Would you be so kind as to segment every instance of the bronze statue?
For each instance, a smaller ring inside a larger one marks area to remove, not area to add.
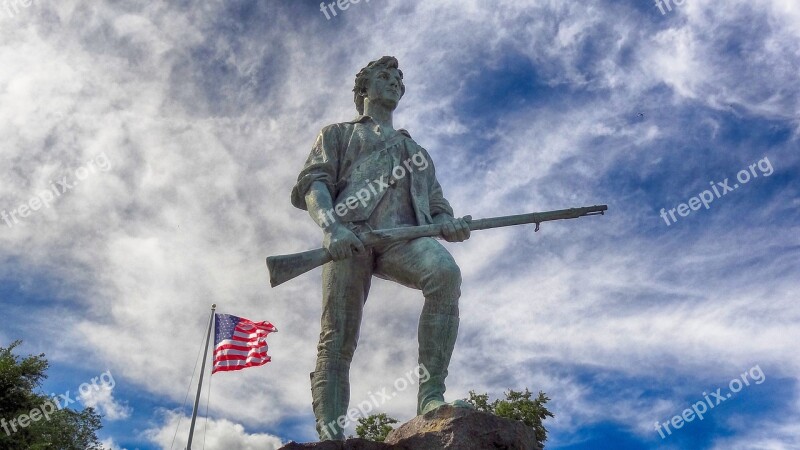
[[[405,90],[397,58],[386,56],[370,63],[356,75],[354,98],[359,116],[351,121],[326,126],[320,132],[292,193],[292,205],[308,211],[312,218],[323,230],[324,246],[334,260],[323,267],[323,298],[321,328],[316,368],[311,375],[313,406],[321,439],[344,439],[344,433],[340,426],[326,426],[346,414],[349,400],[349,367],[356,348],[363,308],[373,275],[421,290],[425,298],[418,329],[419,361],[431,375],[419,388],[417,413],[421,414],[444,404],[445,378],[458,331],[458,300],[460,296],[461,273],[451,255],[437,240],[428,237],[365,248],[355,233],[374,229],[443,223],[442,236],[450,242],[469,239],[470,230],[466,220],[454,218],[451,206],[444,197],[429,154],[412,139],[406,130],[394,130],[392,116]]]
[[[418,326],[419,364],[430,375],[420,379],[416,414],[423,414],[444,405],[445,382],[459,327],[460,270],[451,255],[433,236],[455,243],[468,239],[472,230],[531,223],[541,222],[600,214],[607,209],[606,205],[476,220],[455,217],[438,181],[430,154],[412,139],[407,131],[393,128],[393,113],[406,89],[395,57],[385,56],[371,62],[357,74],[353,91],[358,116],[352,120],[323,127],[291,193],[292,205],[307,211],[323,231],[323,248],[295,255],[275,256],[267,259],[273,287],[324,263],[322,285],[323,294],[321,330],[315,371],[311,373],[313,407],[320,439],[345,439],[341,417],[346,417],[349,400],[349,369],[357,344],[363,309],[373,275],[422,291],[425,298]],[[452,406],[471,407],[466,401],[456,400]]]

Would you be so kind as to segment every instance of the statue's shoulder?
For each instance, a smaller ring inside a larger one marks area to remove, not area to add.
[[[412,146],[414,151],[418,151],[421,150],[427,153],[427,151],[412,138],[409,132],[405,129],[397,129],[396,131],[405,137],[406,144]]]
[[[334,123],[325,126],[321,129],[320,134],[343,133],[348,131],[352,131],[356,124],[364,121],[365,116],[360,116],[352,120]]]
[[[411,146],[422,148],[412,137],[409,132],[405,129],[396,129],[396,131],[405,137],[405,142],[406,140],[407,145],[413,145]]]
[[[320,134],[324,134],[337,133],[341,132],[349,123],[347,122],[340,122],[336,123],[332,123],[325,126],[321,128]]]

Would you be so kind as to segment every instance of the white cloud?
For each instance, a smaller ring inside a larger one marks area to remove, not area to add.
[[[248,433],[242,425],[225,419],[211,419],[206,422],[206,418],[198,416],[193,441],[196,444],[204,443],[204,448],[211,450],[225,450],[229,449],[246,450],[275,450],[283,445],[279,438],[265,433]],[[163,449],[170,449],[177,429],[178,442],[184,441],[188,435],[191,418],[171,412],[163,412],[163,423],[157,427],[146,430],[144,435],[152,442],[158,445]]]
[[[126,419],[130,416],[133,410],[132,408],[114,399],[113,393],[113,389],[108,386],[103,384],[98,384],[79,391],[79,401],[86,407],[93,407],[105,420],[114,421]]]
[[[713,444],[713,450],[783,450],[800,446],[800,425],[793,421],[789,422],[783,421],[778,423],[764,423],[754,427],[748,427],[744,429],[742,435],[735,437],[717,438]]]
[[[562,408],[556,421],[564,429],[603,418],[611,408],[629,423],[673,410],[668,400],[654,406],[632,401],[614,407],[618,397],[592,398],[584,381],[531,368],[532,356],[671,383],[664,369],[724,378],[756,361],[771,364],[786,375],[796,373],[800,363],[789,343],[797,341],[796,281],[784,271],[793,261],[774,261],[741,268],[748,255],[741,234],[728,234],[710,210],[708,230],[687,236],[676,228],[658,239],[638,234],[654,208],[635,188],[620,193],[600,184],[605,175],[627,166],[645,183],[661,170],[660,158],[673,149],[658,147],[666,137],[684,136],[683,124],[676,120],[689,105],[714,109],[735,105],[761,117],[797,117],[798,6],[789,2],[736,2],[726,7],[689,1],[657,28],[646,15],[619,6],[551,1],[431,1],[361,5],[334,19],[347,22],[348,38],[343,41],[332,20],[302,21],[276,6],[269,11],[269,23],[247,35],[219,29],[237,20],[222,1],[187,10],[173,5],[133,5],[124,12],[96,2],[37,3],[38,10],[0,27],[0,154],[7,163],[0,171],[0,209],[15,207],[102,151],[113,168],[86,181],[54,204],[0,234],[4,262],[14,261],[15,278],[27,287],[40,278],[59,280],[52,315],[33,319],[59,362],[78,359],[113,368],[139,389],[177,404],[201,342],[211,302],[222,312],[271,321],[282,331],[269,337],[273,362],[262,368],[213,375],[216,414],[251,428],[278,423],[288,416],[310,418],[308,373],[313,367],[319,320],[319,271],[270,290],[263,258],[320,246],[319,232],[304,212],[291,208],[287,195],[320,127],[353,116],[351,85],[358,67],[384,54],[398,55],[408,88],[395,120],[433,154],[445,191],[459,213],[490,216],[605,201],[612,205],[608,216],[530,228],[479,232],[468,243],[450,246],[464,273],[462,336],[453,367],[448,395],[460,396],[482,384],[495,391],[538,383]],[[376,280],[366,309],[360,346],[353,365],[353,402],[394,380],[416,361],[415,327],[422,300],[420,293]],[[468,80],[489,71],[503,72],[505,55],[528,59],[546,85],[597,93],[599,97],[567,104],[510,105],[495,125],[458,110],[464,98],[483,94],[467,91]],[[733,68],[716,56],[726,40],[713,30],[740,25],[751,16],[773,24]],[[763,227],[746,232],[751,245],[786,249],[797,244],[790,230],[762,218]],[[278,442],[268,435],[249,435],[235,422],[212,421],[217,442]],[[129,411],[109,394],[88,397],[111,418],[125,418]],[[409,390],[384,407],[397,418],[411,417],[415,395]],[[464,151],[478,136],[492,142],[478,160]],[[168,415],[165,424],[150,433],[161,445],[176,417]],[[629,123],[639,108],[654,116],[645,124]],[[475,356],[484,359],[487,372],[469,370]],[[70,324],[56,331],[44,325],[53,322]],[[668,94],[652,94],[667,85]]]
[[[101,440],[101,445],[103,450],[128,450],[128,449],[120,447],[112,438],[109,438]]]

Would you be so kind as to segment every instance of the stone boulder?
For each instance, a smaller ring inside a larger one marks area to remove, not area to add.
[[[302,443],[290,442],[278,450],[386,450],[392,448],[386,444],[359,438],[352,438],[345,441],[327,441],[311,443]]]
[[[385,442],[393,449],[435,450],[443,449],[460,450],[492,449],[523,450],[540,450],[536,442],[534,430],[521,422],[498,417],[492,414],[445,405],[422,416],[418,416],[388,434]]]
[[[534,430],[521,422],[498,417],[492,414],[446,405],[424,415],[416,417],[389,433],[384,443],[379,443],[355,438],[344,441],[328,441],[304,444],[291,442],[279,450],[444,450],[489,450],[494,449],[517,450],[542,450],[536,442]]]

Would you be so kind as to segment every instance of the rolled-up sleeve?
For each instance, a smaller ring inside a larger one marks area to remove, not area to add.
[[[339,158],[339,131],[337,125],[331,125],[322,129],[317,138],[293,189],[291,193],[291,201],[294,206],[303,210],[307,210],[305,197],[309,189],[314,182],[319,181],[326,185],[332,198],[336,198],[336,182],[338,178]]]
[[[438,181],[434,177],[429,203],[431,216],[434,217],[440,214],[446,214],[452,217],[454,215],[454,211],[448,201],[444,198],[442,189]]]
[[[423,149],[425,152],[425,156],[431,165],[429,173],[430,180],[429,201],[430,215],[434,217],[440,214],[446,214],[452,217],[454,212],[449,202],[445,198],[440,184],[437,179],[434,166],[431,158],[427,151]]]

